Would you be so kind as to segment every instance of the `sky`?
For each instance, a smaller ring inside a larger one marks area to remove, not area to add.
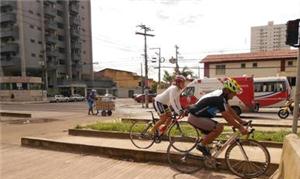
[[[148,77],[158,81],[158,62],[152,62],[158,51],[150,48],[161,48],[161,54],[166,60],[161,64],[162,68],[161,71],[173,72],[175,65],[170,63],[169,59],[176,56],[175,45],[179,46],[179,66],[182,67],[186,66],[193,70],[195,75],[203,76],[202,65],[198,62],[209,54],[238,53],[250,51],[251,27],[267,25],[270,20],[277,24],[284,24],[289,20],[300,18],[300,0],[91,0],[93,55],[93,61],[99,63],[94,65],[94,72],[107,68],[129,71],[140,75],[141,71],[145,72],[144,45],[144,36],[134,34],[143,31],[137,26],[143,24],[153,30],[147,33],[155,35],[154,37],[147,37],[147,42],[148,64],[149,68],[148,73]]]

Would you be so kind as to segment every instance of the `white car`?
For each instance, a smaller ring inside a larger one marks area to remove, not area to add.
[[[53,97],[51,97],[49,101],[52,102],[68,102],[69,101],[69,97],[66,97],[62,95],[56,95]]]
[[[111,94],[107,93],[103,96],[106,98],[108,98],[112,100],[112,99],[116,99],[116,97]]]
[[[84,101],[85,99],[86,98],[78,94],[74,94],[70,96],[69,99],[71,101]]]

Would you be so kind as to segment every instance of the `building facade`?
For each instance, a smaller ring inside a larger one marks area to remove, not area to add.
[[[142,93],[142,84],[141,86],[142,77],[137,75],[137,74],[132,72],[107,68],[95,73],[95,78],[102,78],[104,77],[110,79],[116,83],[116,89],[112,92],[111,93],[119,97],[133,97],[134,92],[135,93]],[[149,82],[148,87],[152,86],[153,82],[153,79],[149,79]]]
[[[285,44],[286,38],[286,24],[279,24],[275,25],[272,20],[265,26],[259,26],[251,27],[251,52],[260,51],[270,51],[284,49],[290,49],[290,46],[289,46]]]
[[[1,40],[1,76],[38,77],[42,77],[45,90],[66,87],[72,88],[71,93],[73,93],[76,87],[85,89],[89,86],[83,81],[88,81],[93,80],[92,38],[91,31],[91,7],[89,0],[80,1],[78,0],[39,0],[23,1],[17,0],[4,0],[0,2],[1,14],[1,32],[0,36]]]
[[[296,71],[297,57],[298,55],[297,50],[276,50],[274,51],[267,51],[233,54],[209,55],[202,59],[201,63],[204,63],[204,76],[212,78],[215,77],[238,76],[244,75],[257,77],[280,76],[286,76],[290,82],[291,86],[295,86],[296,80]]]

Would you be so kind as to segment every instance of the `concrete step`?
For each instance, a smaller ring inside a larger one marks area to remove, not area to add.
[[[25,137],[21,138],[21,142],[22,146],[38,148],[68,152],[79,153],[83,153],[104,156],[120,159],[124,159],[132,161],[141,162],[153,162],[168,163],[167,157],[166,153],[169,142],[162,141],[162,142],[158,144],[154,144],[150,149],[138,149],[131,143],[129,139],[123,139],[91,137],[73,136],[65,136],[53,139],[47,138]],[[271,164],[266,174],[268,177],[277,169],[281,153],[281,149],[275,148],[268,148],[271,155]],[[222,164],[219,169],[227,170],[227,168],[224,159],[224,152],[218,159]]]

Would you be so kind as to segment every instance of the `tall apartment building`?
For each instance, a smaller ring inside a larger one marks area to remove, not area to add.
[[[281,49],[290,49],[290,46],[289,46],[285,44],[286,38],[286,24],[282,24],[274,25],[273,21],[269,21],[267,26],[259,26],[251,27],[251,52],[260,51],[280,50]]]
[[[31,76],[42,77],[44,82],[47,86],[45,89],[61,87],[61,88],[79,85],[79,87],[86,87],[86,83],[79,82],[93,80],[92,47],[91,24],[91,6],[89,0],[80,1],[74,0],[2,0],[0,5],[1,15],[1,31],[0,35],[1,39],[1,59],[0,61],[2,72],[1,76],[18,76],[22,77]]]

